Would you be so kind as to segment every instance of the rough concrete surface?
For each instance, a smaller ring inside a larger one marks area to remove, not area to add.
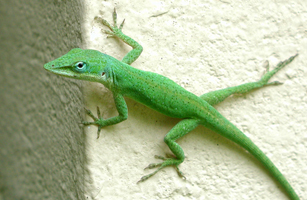
[[[101,16],[111,22],[112,10],[116,7],[119,21],[126,19],[123,32],[137,40],[144,48],[142,55],[132,66],[141,69],[155,72],[169,77],[193,93],[200,95],[206,92],[257,80],[264,72],[266,59],[273,68],[277,63],[297,53],[301,54],[295,61],[277,74],[273,79],[285,83],[279,86],[263,88],[246,95],[235,95],[216,107],[220,112],[253,140],[272,160],[288,179],[303,200],[307,195],[307,151],[306,124],[307,102],[306,96],[307,86],[306,54],[307,40],[306,22],[307,18],[307,4],[305,0],[287,1],[226,1],[208,0],[175,1],[124,0],[120,1],[91,1],[87,3],[85,27],[87,33],[85,47],[99,50],[120,59],[129,51],[130,47],[116,39],[108,38],[99,30],[103,27],[93,21],[95,16]],[[136,184],[139,179],[153,170],[142,170],[150,163],[159,162],[153,156],[170,152],[163,140],[164,136],[179,120],[167,117],[131,100],[127,99],[129,118],[125,122],[102,129],[100,138],[96,140],[97,127],[87,127],[87,153],[92,180],[87,184],[93,189],[85,195],[90,199],[277,199],[288,199],[280,187],[267,172],[255,159],[233,143],[206,128],[200,127],[178,141],[185,151],[187,158],[180,168],[187,177],[186,181],[180,179],[173,168],[166,168],[144,183]],[[100,84],[89,83],[83,88],[88,107],[95,111],[96,106],[100,106],[105,118],[117,115],[111,93]]]
[[[13,0],[0,0],[0,58],[1,62],[0,71],[0,194],[1,200],[84,199],[85,154],[83,129],[78,124],[82,115],[82,103],[81,82],[62,78],[49,73],[43,69],[43,64],[62,55],[72,48],[81,45],[82,5],[79,1],[71,1],[33,0],[29,1]]]

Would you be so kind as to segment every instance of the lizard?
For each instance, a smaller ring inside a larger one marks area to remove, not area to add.
[[[173,155],[164,157],[155,155],[155,157],[163,162],[150,164],[146,168],[150,169],[157,168],[154,172],[144,176],[137,183],[143,182],[165,167],[170,166],[174,166],[179,176],[185,179],[185,177],[178,167],[185,159],[184,151],[176,141],[200,125],[212,130],[232,141],[245,149],[263,164],[263,165],[280,184],[288,195],[293,200],[298,200],[299,198],[295,191],[284,176],[267,156],[241,131],[234,125],[219,113],[213,106],[221,102],[232,94],[243,94],[265,86],[283,84],[277,81],[269,82],[269,79],[276,73],[295,59],[299,55],[297,54],[279,63],[273,70],[269,71],[269,65],[266,66],[266,72],[259,81],[247,83],[240,85],[206,93],[200,96],[195,95],[168,78],[159,74],[134,68],[130,65],[139,57],[144,48],[137,42],[122,32],[125,20],[118,26],[116,9],[114,9],[112,17],[113,19],[113,27],[105,20],[99,17],[95,17],[95,20],[101,23],[110,30],[103,30],[108,36],[117,38],[132,47],[132,50],[127,53],[120,62],[115,58],[96,50],[75,48],[71,50],[66,54],[44,65],[46,70],[58,75],[71,78],[101,83],[112,92],[116,108],[118,112],[118,116],[105,119],[101,116],[99,108],[97,106],[97,117],[89,110],[85,108],[85,112],[94,120],[91,122],[82,122],[83,125],[95,125],[98,127],[97,134],[97,140],[102,128],[122,122],[128,118],[128,109],[124,97],[127,97],[147,106],[161,113],[174,118],[181,118],[182,120],[169,131],[164,138],[164,142],[167,144]]]

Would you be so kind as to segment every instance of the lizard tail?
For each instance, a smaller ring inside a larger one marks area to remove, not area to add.
[[[218,123],[212,124],[210,122],[206,121],[205,126],[209,128],[223,136],[236,143],[245,149],[250,153],[264,165],[265,167],[273,176],[280,184],[284,189],[288,195],[292,200],[299,200],[298,196],[292,187],[283,175],[274,164],[256,145],[242,132],[235,126],[225,118],[217,112],[216,114],[219,115],[220,120],[218,120]]]

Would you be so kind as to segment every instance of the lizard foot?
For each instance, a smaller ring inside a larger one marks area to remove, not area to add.
[[[104,119],[103,118],[101,115],[99,107],[97,105],[97,117],[94,116],[92,112],[88,109],[85,108],[85,110],[86,114],[90,116],[94,121],[92,122],[84,122],[86,121],[81,122],[82,124],[86,126],[90,125],[94,125],[98,126],[97,137],[98,140],[100,134],[101,128],[104,126],[101,126],[99,122]]]
[[[105,20],[99,17],[96,17],[93,19],[101,23],[105,26],[109,28],[111,30],[104,30],[103,32],[109,35],[106,37],[115,37],[123,34],[122,31],[122,29],[124,25],[125,20],[124,19],[118,28],[117,23],[117,15],[115,7],[114,9],[112,17],[113,15],[113,26],[112,26]]]
[[[176,170],[178,175],[185,180],[186,179],[183,173],[179,170],[178,165],[183,161],[178,160],[175,156],[168,154],[167,153],[166,157],[155,155],[155,158],[163,160],[163,162],[159,163],[153,163],[148,165],[145,169],[152,169],[158,167],[158,169],[152,173],[149,174],[142,177],[141,178],[137,183],[143,182],[144,181],[148,179],[154,175],[159,171],[165,167],[170,166],[174,166]]]
[[[269,71],[269,65],[267,62],[266,68],[266,72],[261,78],[258,82],[259,83],[263,86],[272,85],[278,85],[282,84],[281,82],[277,81],[272,82],[268,83],[269,79],[276,73],[284,67],[293,61],[298,55],[297,53],[296,55],[292,56],[286,60],[283,61],[278,63],[275,69]]]

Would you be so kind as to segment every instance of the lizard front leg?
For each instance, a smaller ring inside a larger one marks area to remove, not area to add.
[[[97,136],[97,140],[99,138],[100,132],[103,127],[113,125],[121,122],[127,119],[128,115],[128,109],[124,98],[121,94],[113,92],[113,96],[116,107],[119,114],[118,116],[112,117],[107,119],[103,119],[103,118],[100,114],[99,108],[97,108],[97,117],[94,116],[90,110],[86,110],[87,114],[95,121],[92,122],[82,122],[83,125],[94,125],[98,126]]]
[[[95,17],[95,20],[101,23],[110,29],[109,31],[107,30],[103,31],[111,37],[116,37],[120,39],[127,44],[133,48],[131,51],[126,54],[122,60],[122,62],[126,63],[130,65],[132,63],[139,57],[142,52],[143,48],[140,44],[128,36],[122,33],[122,29],[125,21],[124,19],[118,28],[117,23],[117,14],[115,9],[114,7],[113,18],[113,26],[112,26],[105,20],[99,17]]]

